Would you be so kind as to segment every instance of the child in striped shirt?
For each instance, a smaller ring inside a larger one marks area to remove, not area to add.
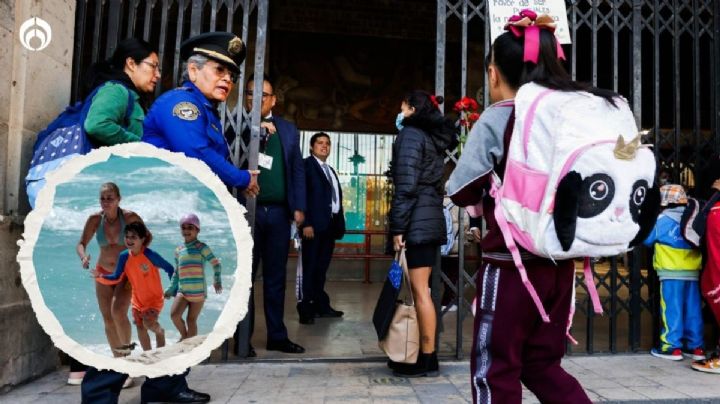
[[[214,274],[214,281],[213,285],[216,293],[220,294],[222,290],[220,260],[215,257],[211,249],[204,243],[197,239],[200,228],[199,218],[194,214],[190,213],[183,216],[180,221],[181,233],[184,239],[184,244],[177,247],[175,252],[176,270],[172,278],[170,287],[165,291],[165,298],[175,297],[171,310],[171,318],[181,335],[181,340],[198,335],[197,320],[207,295],[207,287],[204,270],[204,263],[208,262],[212,265]],[[184,322],[182,316],[186,308],[188,312]]]

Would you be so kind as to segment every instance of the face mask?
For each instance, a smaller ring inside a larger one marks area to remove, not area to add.
[[[396,118],[395,125],[400,132],[403,128],[402,122],[405,118],[405,117],[401,111],[397,116]]]

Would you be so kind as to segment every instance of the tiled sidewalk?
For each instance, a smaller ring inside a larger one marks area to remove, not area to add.
[[[211,394],[216,403],[374,403],[464,403],[470,401],[469,366],[467,361],[441,363],[441,376],[434,378],[408,379],[393,377],[382,362],[343,363],[293,362],[272,363],[266,362],[233,363],[221,365],[204,365],[194,367],[189,377],[191,388]],[[688,361],[672,362],[654,358],[648,354],[629,355],[569,357],[563,361],[564,367],[579,379],[593,401],[624,403],[646,402],[659,403],[720,403],[720,375],[705,374],[691,370]],[[66,371],[58,371],[0,396],[0,402],[15,403],[51,402],[55,404],[80,402],[79,387],[64,386]],[[136,386],[122,392],[120,402],[125,403],[139,403],[140,388]],[[523,402],[532,403],[538,402],[530,392],[525,390]]]

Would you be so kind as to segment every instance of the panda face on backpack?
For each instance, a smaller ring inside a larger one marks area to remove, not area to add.
[[[635,243],[642,241],[654,222],[658,204],[658,189],[653,186],[655,162],[653,154],[649,152],[638,153],[631,159],[613,158],[618,145],[605,143],[589,149],[576,160],[572,168],[560,181],[556,195],[552,224],[547,230],[547,240],[552,244],[559,243],[564,252],[572,248],[583,251],[593,250],[598,254],[615,254]],[[599,170],[598,161],[614,161]],[[558,246],[548,245],[549,249],[556,250]]]

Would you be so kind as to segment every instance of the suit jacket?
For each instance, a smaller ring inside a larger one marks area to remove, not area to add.
[[[330,230],[334,238],[338,239],[342,238],[345,232],[345,224],[344,213],[342,205],[342,189],[338,186],[338,196],[340,204],[340,208],[335,224],[331,223],[332,215],[332,185],[326,176],[324,171],[314,156],[305,157],[304,165],[307,183],[307,209],[305,212],[305,221],[303,227],[308,226],[312,226],[315,232],[320,232]],[[330,170],[340,185],[339,180],[336,173],[331,166]]]
[[[275,135],[279,134],[282,146],[286,171],[286,180],[288,205],[291,212],[298,210],[303,212],[307,212],[306,205],[306,179],[305,170],[299,145],[300,135],[296,126],[280,117],[273,115],[273,122],[276,127],[277,131]]]
[[[295,125],[274,114],[272,119],[277,131],[273,136],[280,136],[286,172],[286,185],[287,201],[288,207],[291,213],[298,210],[306,213],[306,189],[305,168],[303,161],[299,144],[300,135]],[[242,134],[244,140],[247,145],[249,138],[249,130]],[[239,197],[241,203],[244,203],[244,197]],[[247,169],[247,160],[242,166]],[[229,137],[227,141],[232,142],[232,137]]]

